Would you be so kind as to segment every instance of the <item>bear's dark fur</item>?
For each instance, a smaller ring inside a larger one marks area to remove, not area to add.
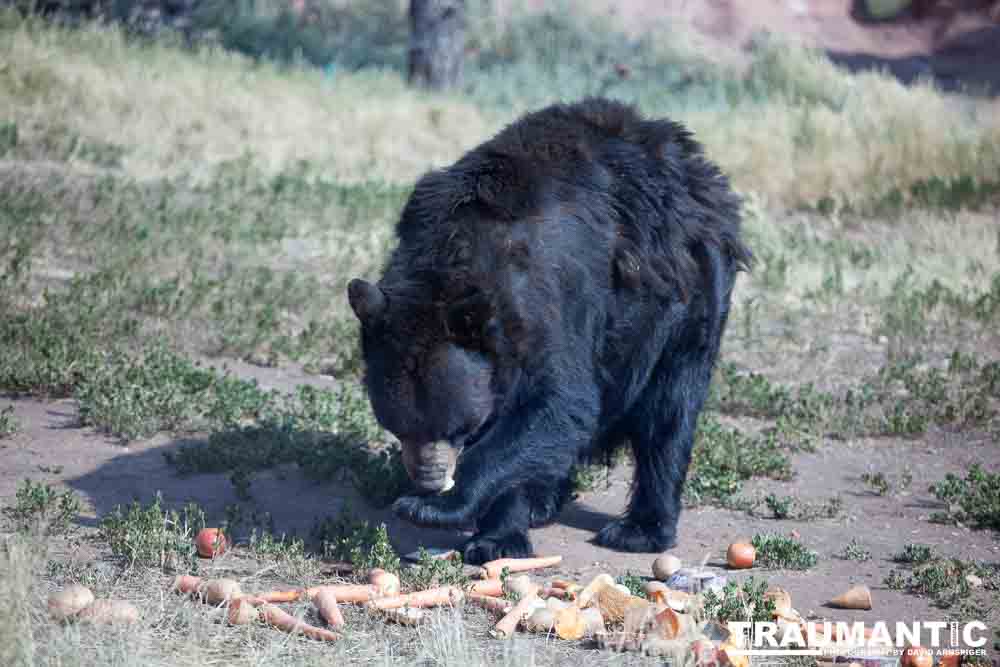
[[[595,538],[598,544],[625,551],[658,552],[673,546],[696,423],[706,395],[726,323],[736,273],[748,268],[752,255],[740,238],[740,204],[725,178],[681,125],[667,120],[646,120],[629,106],[602,98],[552,106],[527,115],[447,168],[426,174],[417,184],[397,224],[398,243],[378,285],[352,280],[347,294],[361,322],[367,388],[377,419],[406,445],[417,449],[442,439],[461,449],[453,489],[440,495],[404,496],[393,505],[397,515],[417,524],[457,527],[475,524],[477,531],[464,547],[467,563],[532,553],[528,529],[553,519],[568,496],[572,467],[629,442],[635,457],[635,477],[627,515],[603,528]]]

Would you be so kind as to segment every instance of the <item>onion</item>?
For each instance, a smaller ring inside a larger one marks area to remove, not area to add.
[[[727,562],[730,568],[737,569],[746,569],[753,566],[755,558],[755,549],[752,544],[742,542],[738,542],[730,545],[727,551]]]
[[[225,552],[228,546],[226,538],[219,528],[204,528],[198,532],[195,538],[195,544],[198,554],[205,558],[213,558]]]

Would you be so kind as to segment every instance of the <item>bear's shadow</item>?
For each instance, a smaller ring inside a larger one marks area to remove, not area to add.
[[[310,479],[294,464],[282,465],[254,473],[249,487],[250,499],[239,497],[228,473],[205,473],[182,475],[167,460],[167,455],[178,452],[184,447],[204,445],[205,438],[177,437],[168,439],[157,438],[150,442],[132,444],[115,455],[66,480],[68,486],[86,497],[93,507],[94,515],[79,517],[79,525],[94,527],[119,505],[125,507],[135,500],[149,504],[160,492],[165,507],[179,509],[189,502],[197,503],[205,511],[209,525],[217,525],[225,520],[227,506],[239,505],[244,517],[268,517],[276,536],[283,534],[303,538],[309,545],[312,528],[323,519],[340,517],[344,511],[354,521],[368,521],[371,526],[384,522],[394,546],[401,555],[412,553],[420,547],[449,549],[460,547],[470,535],[470,531],[437,529],[415,526],[394,516],[390,507],[376,508],[360,494],[347,474],[334,476],[333,480],[317,481]],[[555,519],[555,523],[595,532],[615,518],[570,501]],[[234,537],[245,539],[254,525],[247,520]]]

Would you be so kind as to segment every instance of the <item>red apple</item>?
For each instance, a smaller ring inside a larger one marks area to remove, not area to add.
[[[205,528],[200,530],[195,539],[195,544],[198,554],[205,558],[213,558],[224,553],[228,546],[227,541],[225,536],[219,528]]]

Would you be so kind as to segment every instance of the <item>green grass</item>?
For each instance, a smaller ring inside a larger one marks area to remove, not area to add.
[[[978,464],[972,464],[964,478],[952,473],[947,473],[944,480],[931,486],[930,490],[940,502],[946,503],[948,509],[933,516],[935,520],[948,523],[962,523],[973,527],[1000,530],[1000,473],[991,473],[985,470]]]
[[[19,532],[48,536],[68,534],[74,527],[74,523],[82,509],[82,504],[78,496],[70,490],[61,491],[51,485],[24,479],[17,489],[13,505],[3,508],[3,513],[14,525]]]
[[[446,559],[434,558],[421,546],[418,551],[419,557],[417,563],[403,570],[401,580],[403,586],[415,591],[441,586],[456,586],[462,588],[471,583],[471,578],[465,573],[461,555]]]
[[[21,428],[20,422],[14,412],[13,406],[6,406],[0,410],[0,440],[18,432]]]
[[[880,472],[874,473],[863,473],[860,480],[875,493],[880,496],[884,496],[888,494],[891,488],[889,483],[884,474]]]
[[[743,482],[754,477],[767,477],[775,479],[789,479],[793,473],[786,455],[774,439],[766,436],[748,436],[738,430],[726,428],[710,414],[706,414],[700,420],[690,468],[684,491],[686,502],[693,504],[726,502],[741,491]]]
[[[768,588],[768,581],[751,576],[741,582],[730,581],[719,591],[708,590],[704,594],[703,611],[706,618],[714,620],[724,625],[729,622],[772,622],[775,608],[774,600],[764,595]]]
[[[165,454],[167,460],[182,475],[210,472],[230,474],[235,486],[245,498],[249,496],[253,473],[282,464],[295,463],[309,479],[330,480],[342,470],[349,470],[356,486],[375,506],[385,506],[401,493],[408,482],[398,447],[386,444],[386,437],[373,420],[365,396],[358,385],[342,384],[334,391],[317,389],[309,385],[301,385],[292,393],[274,396],[265,406],[255,423],[224,427],[211,433],[205,442],[185,445]]]
[[[887,587],[930,598],[937,607],[948,608],[968,600],[971,592],[970,576],[978,578],[982,587],[989,591],[1000,591],[1000,569],[997,565],[952,558],[937,558],[924,561],[914,566],[911,572],[905,573],[895,570],[891,571],[884,582]]]
[[[819,519],[831,519],[839,517],[843,510],[843,501],[838,495],[822,502],[807,502],[793,496],[780,496],[772,493],[764,496],[762,500],[752,503],[749,509],[750,514],[757,514],[759,505],[763,504],[769,512],[771,517],[777,520],[812,521]]]
[[[841,556],[844,560],[863,562],[871,560],[871,552],[860,543],[856,538],[852,538],[852,540],[845,546]]]
[[[903,550],[893,556],[893,561],[900,563],[909,563],[920,564],[929,561],[933,556],[933,550],[929,545],[915,544],[911,543],[904,546]]]
[[[647,581],[640,576],[634,574],[630,571],[626,571],[626,573],[615,578],[615,583],[623,585],[627,587],[631,595],[646,599],[645,585]]]
[[[194,539],[197,532],[206,526],[204,511],[197,504],[189,503],[179,511],[165,508],[158,492],[155,499],[149,505],[134,501],[126,507],[119,505],[110,513],[102,518],[99,533],[100,539],[106,543],[113,556],[129,567],[151,567],[170,570],[197,570],[197,561]]]
[[[759,534],[754,535],[751,542],[756,550],[755,564],[766,568],[804,570],[814,567],[818,561],[818,557],[815,551],[810,550],[794,538],[778,534]]]
[[[352,519],[350,510],[345,508],[337,517],[324,519],[316,524],[311,531],[312,539],[317,542],[324,557],[351,563],[357,571],[364,572],[372,568],[380,568],[390,572],[399,573],[401,569],[401,563],[390,543],[385,523],[374,526],[365,521],[356,521]]]

